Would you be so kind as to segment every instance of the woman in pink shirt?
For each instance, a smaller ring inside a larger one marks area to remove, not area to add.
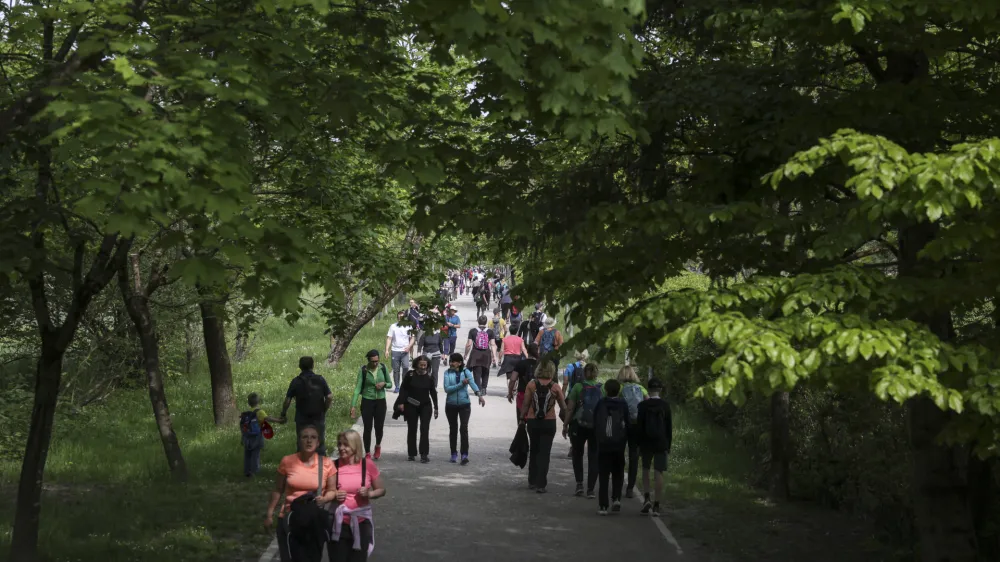
[[[374,547],[374,532],[372,510],[369,501],[386,495],[377,465],[365,459],[361,436],[355,430],[347,430],[338,435],[337,485],[336,500],[338,502],[333,519],[333,535],[328,549],[330,562],[366,562]]]
[[[502,357],[502,361],[498,372],[498,376],[507,375],[508,381],[509,382],[511,372],[521,359],[527,357],[523,339],[514,333],[510,333],[501,340],[500,350]]]

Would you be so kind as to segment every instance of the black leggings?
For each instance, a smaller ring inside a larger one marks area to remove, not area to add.
[[[471,404],[465,404],[463,405],[446,405],[446,415],[449,425],[449,441],[452,454],[456,454],[458,451],[457,444],[459,432],[461,437],[461,455],[468,455],[469,451],[469,438],[468,427],[471,410]]]
[[[599,507],[604,508],[610,507],[610,502],[619,501],[621,498],[623,482],[624,478],[625,460],[623,451],[606,452],[599,453],[599,491],[598,495]],[[609,480],[611,481],[610,501],[609,503],[609,492],[608,488]]]
[[[502,312],[502,316],[504,319],[509,321],[510,314],[512,306],[512,303],[502,303],[501,306]]]
[[[593,490],[598,478],[598,454],[596,440],[593,429],[582,428],[574,424],[571,428],[570,437],[572,448],[572,462],[576,483],[584,483],[584,464],[583,460],[585,446],[587,458],[587,483],[586,488],[588,492]]]
[[[408,427],[407,437],[408,457],[416,457],[418,453],[417,437],[418,423],[419,422],[420,437],[419,444],[419,454],[426,457],[429,453],[429,426],[432,414],[432,404],[428,403],[417,406],[407,404],[405,410],[405,416]]]
[[[384,424],[387,408],[385,399],[372,400],[363,398],[361,404],[361,414],[364,428],[363,433],[363,440],[365,452],[368,453],[371,451],[371,434],[374,425],[376,442],[376,446],[380,445],[382,441]]]
[[[487,388],[490,375],[490,366],[477,366],[475,367],[471,367],[476,384],[480,389],[480,390],[485,392]]]
[[[371,543],[373,534],[373,528],[371,522],[367,520],[359,521],[359,533],[361,538],[360,542],[361,550],[353,550],[353,536],[350,525],[345,522],[342,526],[339,541],[328,543],[328,553],[330,562],[366,562],[368,559],[368,547]]]
[[[637,480],[637,474],[640,460],[639,443],[639,436],[637,435],[636,426],[632,424],[628,438],[628,448],[627,482],[626,489],[633,490]]]

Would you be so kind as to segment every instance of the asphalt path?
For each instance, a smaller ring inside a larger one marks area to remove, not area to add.
[[[448,425],[444,413],[445,393],[439,389],[441,414],[430,426],[430,464],[406,461],[406,423],[387,416],[380,467],[388,495],[374,503],[376,546],[371,559],[381,562],[424,560],[491,562],[519,560],[571,560],[575,562],[609,562],[613,560],[695,562],[698,558],[671,534],[669,505],[661,519],[640,516],[638,500],[625,500],[620,515],[597,516],[597,501],[573,496],[575,482],[568,454],[569,442],[557,434],[552,453],[547,494],[537,494],[527,488],[527,471],[510,464],[508,449],[516,429],[515,407],[506,400],[504,386],[495,376],[494,368],[485,407],[474,404],[470,422],[470,464],[465,466],[449,463]],[[464,351],[469,329],[475,326],[475,306],[467,294],[455,302],[463,326],[458,335],[458,348]],[[276,543],[272,543],[259,562],[278,562]]]

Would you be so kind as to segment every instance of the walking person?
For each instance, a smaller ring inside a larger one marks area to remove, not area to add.
[[[287,412],[293,399],[295,400],[295,414],[296,434],[298,435],[304,426],[313,426],[319,432],[319,440],[317,451],[321,456],[326,454],[325,445],[325,416],[332,403],[332,393],[326,380],[313,372],[314,362],[312,356],[304,356],[299,359],[300,374],[290,382],[280,417],[283,424],[287,419]]]
[[[621,385],[620,396],[628,406],[629,421],[628,444],[627,448],[628,456],[628,464],[627,481],[625,493],[625,498],[633,498],[640,458],[640,434],[636,428],[640,403],[647,399],[649,395],[647,391],[640,383],[637,375],[631,366],[626,365],[621,368],[617,376],[617,380]]]
[[[644,502],[640,514],[660,517],[660,496],[663,488],[664,474],[667,469],[667,462],[672,442],[672,418],[669,403],[661,397],[663,383],[654,377],[648,381],[649,399],[640,403],[636,428],[640,441],[640,449],[642,457]],[[655,472],[655,488],[653,488],[653,502],[650,501],[650,468]]]
[[[458,331],[461,327],[461,320],[457,313],[457,309],[452,305],[447,305],[445,311],[447,331],[447,347],[441,351],[446,355],[457,352],[457,337]]]
[[[409,362],[409,356],[415,343],[414,328],[401,324],[406,317],[406,311],[398,311],[397,316],[398,321],[390,326],[386,336],[385,351],[385,356],[391,357],[394,383],[394,393],[400,393],[400,376],[404,373]]]
[[[466,344],[465,355],[465,363],[472,371],[476,382],[484,395],[488,394],[488,386],[491,366],[498,364],[497,351],[495,341],[495,333],[487,328],[487,316],[479,316],[478,321],[478,327],[470,330]]]
[[[540,353],[542,360],[548,360],[552,361],[557,371],[559,361],[556,353],[563,343],[563,337],[560,331],[556,327],[556,318],[546,317],[543,323],[543,329],[537,335],[534,340],[539,346]]]
[[[367,363],[360,367],[351,404],[350,417],[356,419],[358,404],[363,422],[364,440],[364,451],[367,456],[371,456],[371,438],[373,428],[375,433],[375,448],[373,457],[376,461],[380,459],[384,425],[387,409],[385,388],[393,382],[384,363],[380,363],[380,357],[377,350],[373,349],[366,354]]]
[[[431,362],[430,371],[436,389],[438,385],[440,364],[443,352],[444,338],[440,330],[435,327],[430,327],[422,336],[419,340],[417,348],[419,355],[427,356]]]
[[[281,562],[319,562],[323,546],[327,539],[325,530],[330,526],[326,506],[336,500],[337,470],[332,459],[319,454],[318,448],[322,433],[313,425],[302,425],[297,430],[298,453],[283,457],[279,464],[274,488],[271,492],[264,524],[269,529],[273,523],[275,510],[283,494],[285,499],[278,514],[278,522],[276,534]],[[290,517],[294,514],[295,524],[291,525]]]
[[[487,322],[487,328],[493,332],[495,338],[495,342],[497,350],[500,349],[502,340],[507,334],[507,323],[501,316],[499,307],[493,310],[493,317]]]
[[[594,490],[598,475],[598,459],[594,428],[596,408],[603,396],[602,384],[596,381],[599,371],[595,364],[587,364],[584,370],[585,380],[573,386],[568,397],[567,422],[562,429],[564,437],[569,435],[572,448],[572,462],[576,483],[575,496],[584,496],[584,475],[583,456],[586,449],[587,463],[587,475],[586,496],[591,499],[595,497]]]
[[[520,360],[527,357],[526,347],[522,339],[512,332],[509,332],[500,342],[498,354],[501,358],[498,376],[506,376],[509,385],[511,373]]]
[[[462,354],[456,353],[449,357],[449,368],[445,371],[443,382],[446,395],[446,416],[449,426],[449,440],[451,452],[450,463],[458,462],[458,434],[461,434],[461,465],[467,465],[469,461],[469,443],[468,426],[471,413],[471,403],[468,393],[469,386],[478,398],[480,406],[485,406],[485,400],[478,387],[471,372],[465,368]]]
[[[412,324],[412,332],[418,341],[421,337],[425,327],[423,323],[425,316],[419,309],[419,305],[416,300],[411,298],[409,301],[409,308],[407,311],[407,318]]]
[[[256,475],[260,469],[260,457],[265,441],[265,430],[269,423],[283,423],[282,418],[271,418],[262,408],[260,396],[255,392],[250,393],[247,400],[250,410],[242,412],[240,416],[241,440],[244,450],[244,475],[249,478]]]
[[[510,323],[510,319],[513,302],[509,287],[504,284],[501,289],[501,294],[499,302],[502,312],[502,317]]]
[[[621,511],[621,497],[624,480],[625,460],[625,450],[628,444],[628,431],[629,427],[628,406],[619,396],[622,387],[619,382],[611,379],[604,386],[606,396],[599,402],[595,414],[595,430],[598,453],[599,487],[598,493],[599,515],[607,515],[609,510],[614,514]],[[609,479],[611,486],[609,499]]]
[[[538,348],[536,344],[532,343],[526,346],[527,357],[518,361],[510,373],[508,379],[508,402],[515,402],[516,406],[515,414],[518,420],[522,419],[521,413],[523,405],[527,384],[534,379],[534,374],[538,364]]]
[[[560,408],[560,412],[565,412],[566,406],[561,387],[554,382],[556,371],[551,362],[543,362],[536,371],[535,378],[527,383],[521,414],[522,423],[526,423],[530,444],[528,471],[529,488],[539,493],[546,493],[547,480],[552,444],[557,430],[556,403]]]
[[[433,409],[433,418],[438,419],[438,398],[435,386],[429,372],[430,366],[430,360],[424,356],[420,356],[413,361],[412,368],[405,376],[401,384],[400,395],[396,403],[396,408],[398,412],[402,413],[408,426],[407,438],[408,456],[408,461],[415,461],[418,452],[422,463],[429,463],[429,426]],[[419,447],[417,440],[418,424],[419,426]]]
[[[328,554],[330,562],[366,562],[374,548],[374,532],[371,501],[385,496],[386,492],[378,467],[361,454],[361,439],[355,430],[348,430],[339,434],[337,440],[339,455],[336,464],[338,478],[335,499],[337,503],[333,516],[331,539],[328,545]]]
[[[589,359],[589,351],[585,349],[574,353],[575,361],[566,366],[563,378],[563,390],[568,393],[577,383],[581,382],[585,379],[584,374],[584,369]]]

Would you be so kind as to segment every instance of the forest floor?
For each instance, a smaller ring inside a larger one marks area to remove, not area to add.
[[[92,405],[75,414],[60,412],[47,466],[40,543],[47,559],[54,561],[149,562],[256,561],[272,539],[260,524],[279,458],[295,448],[291,425],[278,427],[262,456],[262,477],[250,481],[242,475],[242,450],[237,427],[217,428],[213,424],[207,367],[199,364],[191,375],[172,374],[166,382],[174,422],[191,476],[186,484],[171,483],[144,387],[123,389],[101,404]],[[894,558],[877,542],[874,531],[845,515],[809,505],[772,503],[747,483],[754,469],[747,453],[735,439],[690,409],[675,406],[675,438],[665,492],[670,514],[665,520],[678,541],[687,546],[683,560],[720,562],[750,560],[817,561],[886,561]],[[260,392],[266,412],[278,415],[288,382],[297,372],[297,357],[310,354],[317,358],[317,372],[328,378],[335,397],[327,434],[350,425],[347,413],[356,368],[367,349],[382,349],[389,319],[367,326],[355,339],[341,367],[332,371],[322,364],[330,344],[321,317],[312,311],[293,327],[276,318],[263,322],[248,360],[234,364],[235,389],[243,410],[247,393]],[[0,462],[0,561],[7,558],[19,462]],[[664,544],[664,554],[674,559],[673,547]],[[552,458],[554,466],[569,460]]]

